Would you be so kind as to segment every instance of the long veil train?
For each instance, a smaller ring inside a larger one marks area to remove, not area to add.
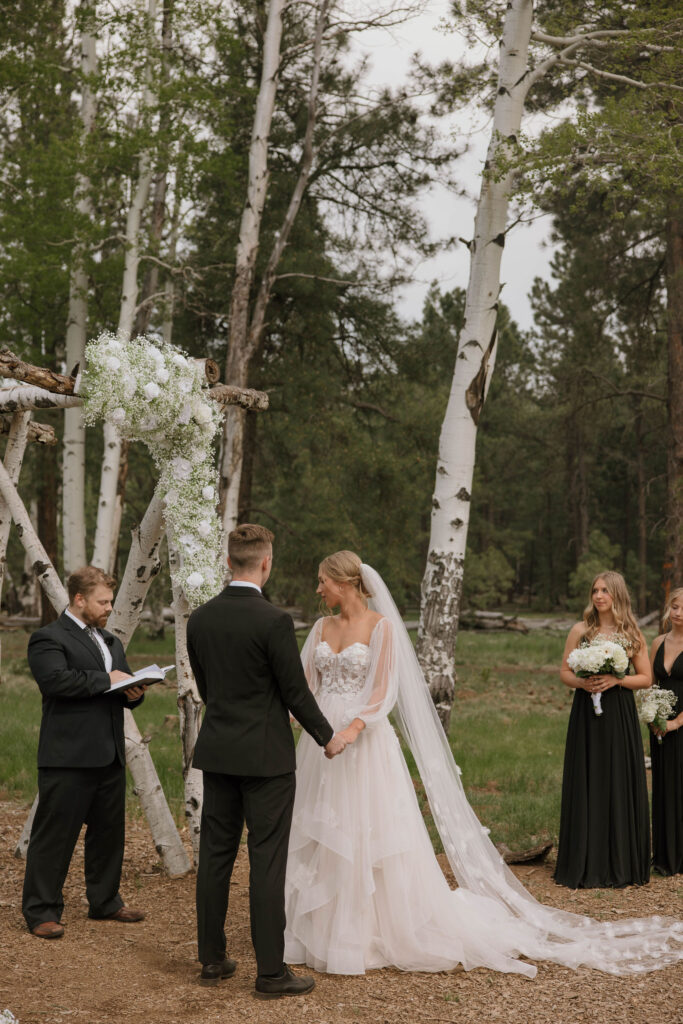
[[[468,802],[453,755],[436,712],[413,647],[395,603],[379,574],[370,565],[362,564],[363,581],[372,595],[371,606],[392,623],[398,684],[395,710],[398,724],[416,762],[444,848],[460,889],[493,900],[514,918],[517,927],[516,944],[520,954],[534,960],[550,960],[569,967],[585,965],[618,975],[636,974],[661,968],[683,959],[683,922],[658,916],[605,923],[543,905],[528,893],[504,862]]]

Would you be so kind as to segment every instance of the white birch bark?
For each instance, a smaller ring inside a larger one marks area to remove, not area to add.
[[[78,395],[53,393],[35,385],[19,384],[13,386],[0,388],[0,412],[7,413],[21,410],[70,408],[82,405],[82,400]]]
[[[21,859],[26,859],[27,851],[34,819],[38,803],[38,794],[35,796],[21,834],[14,851],[14,857]]]
[[[476,214],[464,322],[460,333],[453,382],[440,437],[428,556],[423,582],[417,653],[443,724],[448,729],[455,682],[454,655],[461,598],[478,422],[494,367],[497,344],[496,324],[500,286],[500,267],[506,229],[511,181],[510,173],[495,181],[493,173],[484,173]],[[528,86],[527,63],[533,16],[533,0],[509,0],[501,43],[498,85],[492,132],[487,154],[486,171],[493,172],[498,157],[516,146]]]
[[[85,527],[85,431],[81,409],[75,407],[64,409],[62,499],[62,523],[64,572],[67,576],[75,569],[86,564]],[[69,288],[69,302],[66,337],[66,352],[67,372],[71,372],[77,364],[83,370],[87,337],[88,291],[88,279],[86,274],[83,244],[77,241],[73,251]],[[96,108],[95,100],[88,78],[95,73],[97,66],[96,39],[87,26],[81,37],[81,66],[83,74],[83,88],[81,104],[82,139],[84,143],[94,127]],[[76,181],[77,211],[81,217],[91,219],[93,214],[89,178],[80,172]]]
[[[198,862],[201,815],[203,795],[203,777],[201,771],[192,766],[192,759],[201,723],[202,703],[191,668],[187,648],[187,622],[191,611],[182,589],[175,582],[179,555],[169,536],[169,562],[173,584],[173,609],[174,613],[176,668],[178,691],[178,703],[185,789],[185,814],[192,844],[195,866]]]
[[[27,442],[31,412],[18,412],[13,415],[4,456],[4,467],[11,482],[16,485],[19,477]],[[12,519],[8,506],[4,499],[0,496],[0,597],[2,593],[6,566],[6,553]],[[0,636],[0,669],[2,664],[1,657],[1,633]]]
[[[129,338],[134,324],[138,293],[138,272],[140,260],[140,237],[143,213],[149,196],[152,179],[152,164],[150,153],[144,149],[139,158],[138,176],[128,212],[126,226],[124,267],[118,332]],[[121,438],[113,425],[105,421],[103,429],[104,444],[94,546],[92,564],[111,572],[112,542],[116,519],[116,502],[119,467],[121,455]],[[148,0],[148,30],[151,37],[154,31],[156,15],[156,0]],[[151,109],[153,99],[149,83],[150,77],[149,72],[143,98],[143,109]]]
[[[165,529],[163,514],[163,500],[157,488],[141,522],[132,532],[132,541],[128,559],[107,626],[110,631],[119,638],[125,648],[128,644],[138,624],[143,605],[152,581],[161,568],[160,548]]]
[[[229,339],[225,378],[227,384],[246,387],[248,380],[248,360],[245,356],[249,321],[249,300],[258,250],[261,224],[268,183],[268,148],[281,58],[282,22],[285,0],[270,0],[264,41],[262,72],[250,143],[247,197],[241,220],[236,256],[235,275],[231,298]],[[227,411],[223,427],[220,462],[222,517],[226,535],[234,526],[237,519],[242,462],[244,427],[244,413],[236,409]]]
[[[25,506],[4,464],[0,463],[0,494],[14,522],[22,544],[30,560],[32,574],[44,589],[55,610],[59,613],[68,605],[68,595],[37,535]]]

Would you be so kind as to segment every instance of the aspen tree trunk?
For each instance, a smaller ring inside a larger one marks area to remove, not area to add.
[[[284,0],[270,0],[264,41],[262,73],[250,143],[247,197],[241,220],[236,256],[235,275],[231,298],[229,337],[225,376],[226,384],[247,387],[249,356],[247,352],[250,296],[259,244],[260,230],[268,183],[268,146],[278,81]],[[240,408],[227,409],[223,425],[220,464],[221,513],[224,528],[228,533],[237,521],[243,443],[244,415]]]
[[[265,324],[266,311],[278,266],[303,200],[314,162],[314,137],[317,115],[324,31],[327,25],[330,0],[320,0],[315,27],[313,50],[313,63],[307,108],[307,122],[298,177],[284,219],[275,239],[257,294],[251,319],[247,326],[249,294],[238,293],[246,300],[239,308],[239,316],[236,321],[236,332],[233,344],[232,321],[226,369],[226,381],[245,388],[248,383],[249,365],[260,345]],[[245,411],[234,405],[226,410],[221,441],[221,511],[224,542],[238,520],[245,442]],[[252,255],[255,261],[258,245],[258,238]],[[254,276],[252,263],[250,281]]]
[[[161,568],[160,548],[165,529],[163,514],[163,499],[157,487],[141,522],[132,532],[131,546],[126,566],[114,603],[107,627],[118,638],[126,648],[138,624],[143,605],[152,581]]]
[[[128,212],[125,237],[126,242],[121,302],[118,329],[123,336],[130,337],[134,325],[138,293],[138,271],[140,260],[140,237],[143,213],[148,199],[152,178],[152,165],[149,152],[145,149],[140,156],[137,182]],[[121,453],[121,439],[114,426],[105,421],[103,429],[104,445],[95,537],[92,564],[111,572],[112,542],[116,516],[116,501]],[[156,16],[156,0],[148,0],[148,31],[150,40],[153,34]],[[152,104],[152,97],[149,80],[144,90],[143,109],[148,111]]]
[[[201,771],[192,766],[192,760],[201,722],[202,703],[190,665],[187,649],[187,623],[191,610],[181,588],[173,581],[173,605],[175,629],[175,646],[178,693],[177,699],[183,760],[183,774],[185,785],[185,812],[193,849],[195,865],[198,861],[201,817],[203,795],[203,777]],[[169,537],[169,562],[172,580],[175,580],[179,557],[177,550]]]
[[[31,412],[18,412],[13,415],[4,456],[4,467],[11,482],[16,485],[20,474],[28,436],[29,424],[31,416]],[[0,497],[0,597],[2,593],[6,566],[6,553],[12,519],[10,511],[4,499]],[[0,635],[0,672],[1,670],[1,633]]]
[[[66,576],[87,562],[85,539],[85,430],[81,408],[67,408],[64,413],[64,425],[62,475],[62,524],[64,572]],[[77,241],[74,247],[69,285],[69,301],[66,337],[66,354],[67,372],[71,372],[77,364],[84,369],[88,306],[88,279],[85,267],[83,243]],[[95,123],[96,105],[89,79],[97,70],[96,38],[87,27],[81,37],[81,67],[83,74],[83,88],[81,104],[82,142],[84,147]],[[93,214],[89,178],[79,172],[76,183],[77,211],[81,217],[90,220]]]
[[[500,266],[507,222],[511,177],[509,173],[494,181],[497,157],[513,148],[517,142],[528,84],[527,58],[532,26],[533,0],[509,0],[501,43],[498,84],[492,131],[475,219],[474,236],[470,245],[470,270],[464,321],[460,335],[451,392],[441,432],[432,510],[429,549],[423,582],[417,653],[443,726],[448,730],[455,683],[454,654],[460,607],[478,423],[494,367],[497,344],[496,322],[500,287]]]

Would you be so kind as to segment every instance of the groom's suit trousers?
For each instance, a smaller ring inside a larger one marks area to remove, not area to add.
[[[295,776],[293,772],[269,777],[240,776],[203,771],[204,790],[196,897],[198,928],[198,956],[203,964],[219,962],[226,954],[225,922],[228,908],[230,879],[245,820],[248,832],[247,841],[250,869],[250,909],[251,931],[259,975],[278,973],[282,968],[284,957],[285,902],[284,893],[288,846],[295,792]]]

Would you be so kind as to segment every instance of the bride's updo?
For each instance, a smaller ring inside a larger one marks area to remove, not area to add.
[[[362,564],[358,555],[348,550],[343,550],[326,557],[320,564],[318,572],[337,583],[347,583],[353,586],[365,604],[372,595],[367,589],[363,581],[361,568]]]

